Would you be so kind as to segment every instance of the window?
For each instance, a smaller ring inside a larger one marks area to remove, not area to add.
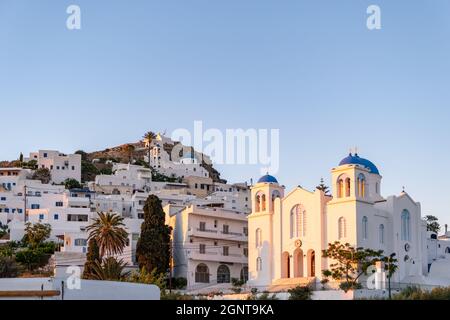
[[[206,245],[204,244],[200,244],[199,247],[199,253],[202,254],[206,254]]]
[[[39,220],[43,220],[44,218],[44,214],[39,214]]]
[[[240,278],[241,281],[246,282],[248,281],[249,277],[249,271],[248,267],[243,267],[241,271]]]
[[[54,214],[53,218],[55,219],[53,220],[59,220],[59,215],[58,214]]]
[[[302,205],[297,205],[292,208],[290,215],[290,227],[291,225],[290,234],[291,238],[296,237],[302,237],[306,236],[306,213]]]
[[[76,247],[77,246],[87,246],[87,240],[85,239],[75,239],[74,243]]]
[[[363,174],[359,174],[357,181],[358,187],[358,195],[363,198],[364,198],[366,193],[365,190],[366,180],[364,175]]]
[[[1,197],[0,200],[2,201],[6,201],[6,197]]]
[[[262,211],[266,211],[266,196],[264,193],[261,198],[261,209]]]
[[[351,182],[350,178],[347,178],[346,181],[346,197],[350,197],[351,183]]]
[[[379,240],[380,244],[384,244],[385,243],[384,234],[384,229],[385,229],[383,224],[382,223],[379,227]]]
[[[243,227],[243,234],[246,236],[248,236],[248,227]]]
[[[243,248],[243,253],[245,257],[248,257],[248,248]]]
[[[75,170],[75,166],[72,166],[72,170],[74,171]]]
[[[256,267],[257,271],[262,271],[262,258],[260,257],[258,257],[256,263]]]
[[[337,192],[337,196],[338,198],[342,198],[344,193],[344,183],[342,179],[339,179],[338,182]]]
[[[195,282],[198,283],[207,283],[211,282],[209,280],[210,275],[209,274],[209,268],[204,264],[199,264],[196,269],[195,276]]]
[[[227,265],[221,265],[218,267],[217,274],[217,282],[220,283],[231,283],[230,270]]]
[[[362,235],[364,240],[367,240],[368,238],[368,219],[365,215],[362,219]]]
[[[340,217],[338,221],[338,238],[341,239],[346,238],[347,236],[346,223],[346,219],[344,217]]]
[[[31,207],[31,209],[40,209],[40,205],[38,204],[32,204]]]
[[[223,234],[229,234],[229,226],[227,225],[223,225]]]
[[[200,222],[199,227],[199,231],[206,231],[206,223],[204,222]]]
[[[224,246],[223,249],[223,256],[229,256],[229,247],[228,246]]]
[[[260,212],[261,206],[261,197],[258,193],[256,196],[255,207],[255,212]]]
[[[57,207],[63,207],[63,202],[59,201],[60,202],[56,202],[55,205]]]
[[[217,228],[218,226],[218,220],[214,220],[214,228]]]
[[[406,210],[403,210],[401,217],[401,240],[408,241],[410,241],[410,215],[409,211],[405,209]]]
[[[258,228],[256,231],[256,235],[255,239],[256,244],[256,248],[262,247],[262,230]]]

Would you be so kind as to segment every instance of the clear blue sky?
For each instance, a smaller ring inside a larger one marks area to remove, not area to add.
[[[289,188],[299,184],[311,189],[324,177],[329,184],[330,168],[338,164],[352,146],[358,146],[361,155],[375,162],[383,175],[383,195],[398,194],[404,187],[423,207],[423,213],[438,215],[444,223],[450,223],[450,198],[448,194],[450,154],[449,142],[450,60],[450,2],[446,0],[425,1],[305,0],[162,0],[158,1],[86,0],[0,0],[0,159],[15,159],[21,151],[25,153],[39,149],[52,148],[67,152],[83,149],[89,151],[136,140],[147,130],[170,132],[177,128],[192,129],[194,120],[203,120],[206,128],[279,128],[281,136],[281,168],[276,177]],[[222,166],[220,171],[232,182],[259,177],[258,167]],[[71,4],[80,5],[82,12],[82,31],[66,30],[66,7]],[[366,8],[371,4],[380,5],[382,12],[382,31],[369,31],[366,27]]]

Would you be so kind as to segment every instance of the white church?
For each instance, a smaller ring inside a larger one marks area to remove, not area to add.
[[[393,278],[393,282],[401,282],[427,275],[429,268],[429,260],[427,256],[428,234],[425,221],[421,217],[421,205],[404,192],[397,196],[390,196],[386,198],[381,195],[381,187],[382,177],[377,167],[370,161],[351,153],[331,170],[332,183],[330,196],[317,189],[313,192],[298,187],[286,194],[284,186],[280,185],[275,177],[268,175],[262,177],[252,188],[252,213],[248,216],[249,228],[249,285],[257,287],[269,287],[278,283],[284,279],[299,283],[307,281],[317,281],[323,278],[322,271],[329,268],[329,260],[322,257],[322,250],[327,249],[329,243],[337,241],[350,244],[355,247],[361,247],[382,250],[387,256],[395,252],[399,267]]]

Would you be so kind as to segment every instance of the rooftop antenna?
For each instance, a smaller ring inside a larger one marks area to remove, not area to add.
[[[405,193],[405,186],[402,186],[403,191],[401,192]]]

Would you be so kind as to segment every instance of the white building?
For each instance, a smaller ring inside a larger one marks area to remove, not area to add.
[[[169,205],[164,208],[167,216],[167,222],[173,229],[173,271],[175,277],[185,277],[188,282],[188,289],[195,289],[218,284],[228,286],[232,278],[248,280],[248,249],[247,245],[248,235],[246,214],[221,208],[213,208],[195,205],[190,205],[186,207]]]
[[[46,168],[50,170],[51,176],[51,182],[56,184],[60,184],[64,183],[68,179],[74,179],[81,182],[81,155],[75,154],[66,155],[58,151],[48,150],[40,150],[37,152],[30,153],[29,158],[25,158],[24,161],[28,162],[34,159],[37,163],[38,168]]]
[[[341,161],[339,165],[331,170],[332,184],[332,196],[328,196],[318,189],[312,192],[299,187],[286,194],[284,189],[274,177],[268,175],[261,178],[252,189],[253,206],[249,221],[249,257],[250,285],[265,287],[280,283],[286,283],[286,279],[293,283],[298,282],[307,282],[322,278],[322,270],[329,269],[330,261],[322,257],[322,250],[327,249],[329,243],[337,241],[359,247],[383,250],[387,256],[394,252],[398,260],[399,268],[394,277],[395,282],[407,282],[409,278],[420,277],[427,274],[428,268],[426,241],[426,223],[421,218],[421,208],[419,203],[415,201],[405,192],[397,196],[390,196],[386,198],[381,195],[381,176],[376,166],[372,162],[351,154]]]

